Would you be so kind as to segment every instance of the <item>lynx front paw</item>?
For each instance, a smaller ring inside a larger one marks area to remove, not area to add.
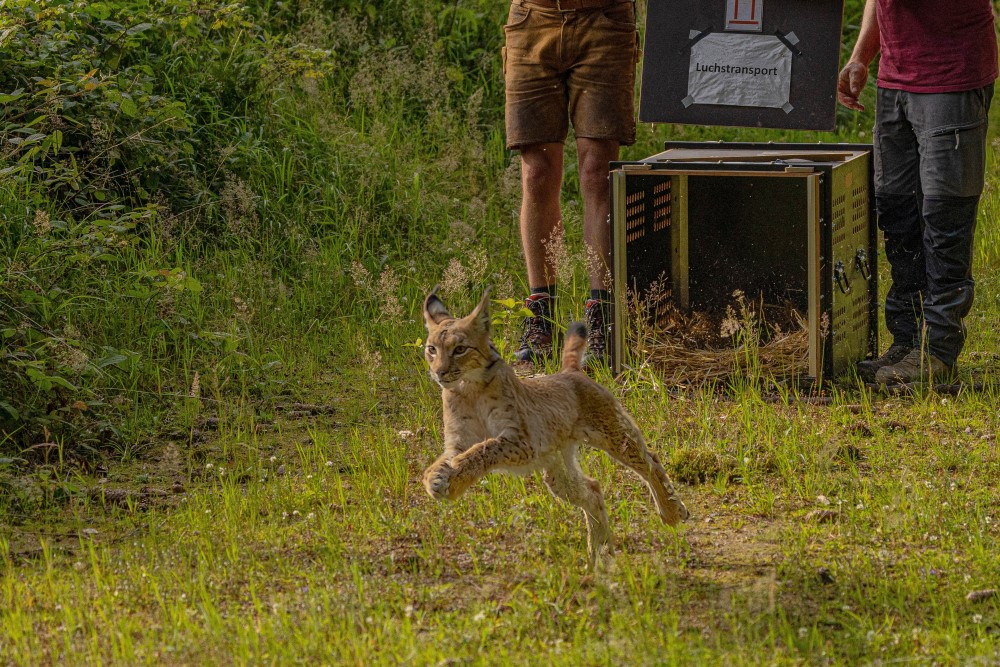
[[[689,520],[690,513],[682,501],[676,496],[672,496],[669,500],[667,506],[661,514],[662,521],[671,526],[676,526],[678,523]]]
[[[424,474],[423,480],[425,488],[430,496],[438,500],[444,500],[449,499],[450,482],[455,470],[448,463],[444,463],[428,469]]]

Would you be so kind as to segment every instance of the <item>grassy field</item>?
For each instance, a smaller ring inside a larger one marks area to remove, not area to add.
[[[602,571],[588,570],[582,516],[551,497],[539,479],[490,476],[455,504],[438,504],[424,494],[419,476],[441,450],[441,399],[422,362],[420,300],[435,282],[455,312],[472,306],[488,283],[498,299],[521,298],[525,289],[516,229],[519,164],[503,147],[499,46],[503,7],[486,2],[427,3],[350,4],[337,14],[312,8],[290,17],[278,5],[229,29],[208,21],[200,57],[155,59],[156,43],[137,43],[160,76],[149,89],[184,100],[193,124],[175,137],[121,145],[154,153],[189,140],[200,152],[149,165],[175,185],[147,225],[136,192],[85,183],[83,192],[123,202],[136,224],[65,199],[42,181],[0,170],[0,219],[4,219],[0,366],[0,408],[21,399],[18,426],[0,431],[0,664],[400,664],[707,665],[1000,664],[1000,598],[985,591],[999,588],[1000,434],[1000,147],[994,142],[976,249],[977,299],[961,374],[983,390],[891,396],[842,383],[821,399],[765,391],[754,381],[725,389],[677,390],[647,370],[596,376],[628,406],[672,475],[693,517],[676,531],[660,525],[637,479],[597,453],[586,456],[585,466],[603,485],[618,549]],[[840,110],[836,134],[645,125],[626,158],[650,156],[667,139],[866,141],[872,118]],[[291,37],[301,63],[253,94],[233,93],[227,66],[256,60],[242,50],[256,24]],[[564,320],[581,316],[585,291],[578,188],[571,168],[565,189]],[[514,315],[497,324],[497,344],[509,356],[519,323]],[[859,3],[850,2],[846,37],[852,36]],[[132,172],[106,164],[110,181]]]

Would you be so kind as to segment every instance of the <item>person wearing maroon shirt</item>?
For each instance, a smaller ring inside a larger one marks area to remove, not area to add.
[[[864,110],[858,98],[866,83],[870,64],[879,52],[875,124],[873,133],[876,207],[892,278],[885,305],[886,325],[894,341],[884,355],[858,364],[858,373],[865,381],[891,384],[923,381],[952,381],[956,376],[956,361],[967,337],[963,321],[970,311],[974,295],[972,269],[973,241],[978,204],[984,185],[988,113],[998,72],[998,51],[991,0],[866,0],[860,33],[851,57],[838,78],[838,100],[850,109]]]

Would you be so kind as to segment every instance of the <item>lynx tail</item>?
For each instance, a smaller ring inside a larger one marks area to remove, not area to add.
[[[587,344],[587,330],[586,325],[581,322],[574,322],[569,325],[565,339],[563,349],[561,360],[561,372],[566,372],[581,371],[583,357]]]

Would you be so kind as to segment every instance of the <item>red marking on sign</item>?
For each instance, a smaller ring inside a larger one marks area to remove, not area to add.
[[[756,25],[760,24],[760,20],[751,18],[751,20],[739,20],[740,12],[740,4],[741,0],[734,0],[734,14],[730,22],[734,24],[745,24]],[[750,16],[753,17],[756,15],[756,0],[751,0],[750,7]]]

